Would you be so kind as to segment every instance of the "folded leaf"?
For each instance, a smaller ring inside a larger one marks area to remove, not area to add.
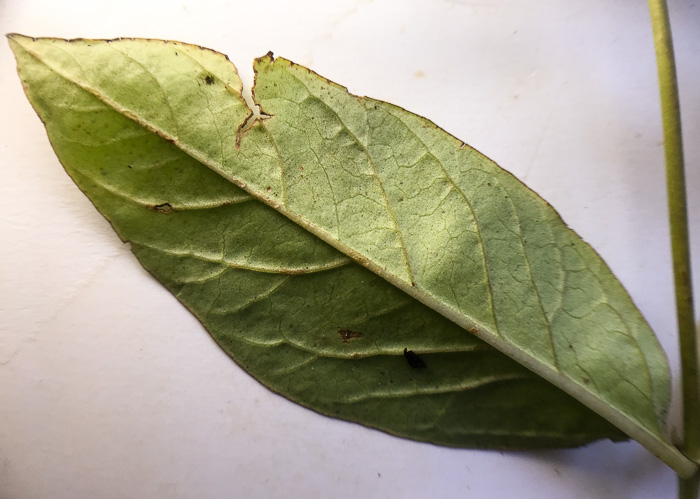
[[[684,459],[662,438],[663,420],[669,397],[668,366],[657,340],[623,288],[592,249],[564,225],[554,210],[507,172],[423,118],[386,103],[356,96],[302,67],[270,55],[257,60],[254,95],[266,117],[255,121],[240,94],[241,84],[233,65],[222,54],[182,43],[145,40],[114,41],[35,39],[13,35],[11,40],[28,93],[64,166],[149,270],[195,313],[226,351],[267,386],[311,408],[413,438],[451,445],[506,447],[574,444],[617,433],[541,378],[566,391],[680,469]],[[428,368],[414,370],[403,357],[404,348],[418,352]],[[540,376],[536,377],[478,340],[477,336]]]

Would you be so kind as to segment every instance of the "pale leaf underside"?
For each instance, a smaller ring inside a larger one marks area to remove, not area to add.
[[[254,95],[267,117],[246,128],[250,112],[240,96],[241,85],[233,65],[222,54],[177,42],[137,40],[108,41],[32,39],[15,35],[11,39],[29,98],[46,125],[50,139],[65,168],[148,269],[199,318],[219,344],[244,368],[272,389],[315,410],[412,438],[450,445],[481,447],[530,447],[579,444],[600,437],[620,438],[619,432],[549,382],[575,396],[659,454],[670,452],[661,435],[669,394],[668,368],[658,342],[620,284],[593,250],[563,224],[552,208],[497,165],[424,119],[389,104],[355,96],[302,67],[268,56],[257,60]],[[414,370],[403,357],[404,347],[420,353],[427,367]],[[548,381],[506,358],[512,357]]]

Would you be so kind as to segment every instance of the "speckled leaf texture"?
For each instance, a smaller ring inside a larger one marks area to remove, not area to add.
[[[662,435],[669,394],[667,361],[655,337],[630,298],[600,257],[564,224],[552,208],[506,171],[425,119],[387,103],[356,96],[305,68],[270,54],[255,61],[254,97],[263,115],[255,119],[241,96],[241,83],[233,64],[223,54],[180,42],[122,39],[112,41],[40,39],[9,35],[26,93],[46,127],[52,144],[64,167],[149,271],[197,316],[217,342],[236,362],[271,389],[318,412],[372,426],[394,434],[445,445],[484,448],[525,448],[578,445],[600,438],[636,438],[657,454],[672,451]],[[418,353],[427,367],[412,367],[404,356],[404,348]]]

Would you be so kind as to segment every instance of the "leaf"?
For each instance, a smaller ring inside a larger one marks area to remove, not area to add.
[[[661,436],[669,394],[668,367],[658,342],[622,287],[593,250],[565,226],[553,209],[497,165],[424,119],[387,103],[358,97],[302,67],[270,55],[257,60],[254,94],[266,119],[251,119],[234,66],[222,54],[177,42],[138,40],[115,41],[35,39],[14,35],[10,39],[29,95],[64,166],[148,269],[196,314],[223,348],[267,386],[318,411],[375,426],[394,433],[450,445],[501,447],[571,444],[614,433],[572,401],[473,337],[478,337],[578,399],[679,469],[687,463]],[[404,347],[420,353],[428,369],[411,369],[403,358]],[[578,425],[586,426],[585,437],[566,435]]]
[[[624,435],[582,405],[425,306],[408,297],[173,146],[35,60],[19,47],[15,48],[29,96],[46,125],[49,136],[68,173],[108,219],[123,240],[129,241],[139,261],[195,313],[225,351],[266,386],[322,413],[367,424],[400,435],[455,446],[512,448],[579,445],[598,438],[624,439]],[[404,360],[402,347],[418,350],[430,368],[418,373]]]

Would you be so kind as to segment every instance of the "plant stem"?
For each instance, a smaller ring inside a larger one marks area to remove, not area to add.
[[[666,0],[649,0],[658,67],[663,125],[665,153],[668,203],[675,286],[677,317],[681,358],[683,401],[683,419],[684,429],[682,451],[696,462],[700,461],[700,393],[698,341],[694,317],[687,215],[687,210],[679,99],[669,16]],[[681,497],[697,497],[697,472],[694,478],[679,481]]]
[[[697,473],[694,477],[687,479],[678,478],[679,489],[679,493],[678,495],[679,499],[695,499],[698,497],[699,487],[699,483],[698,476]]]

